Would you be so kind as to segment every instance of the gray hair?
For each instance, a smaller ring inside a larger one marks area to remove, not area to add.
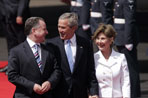
[[[39,25],[39,20],[45,21],[44,20],[44,19],[40,17],[31,17],[27,19],[25,23],[25,34],[28,35],[29,35],[33,27],[38,27]]]
[[[69,27],[78,26],[78,15],[77,14],[72,12],[73,13],[67,13],[69,12],[62,14],[59,18],[59,20],[66,19],[68,19],[68,23]]]

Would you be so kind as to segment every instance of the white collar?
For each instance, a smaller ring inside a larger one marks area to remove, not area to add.
[[[76,36],[75,33],[71,39],[69,39],[65,40],[64,43],[68,42],[66,41],[69,40],[70,40],[72,45],[74,45],[76,42]]]
[[[30,37],[27,37],[27,41],[30,47],[32,47],[36,44],[38,44],[40,47],[40,43],[36,43],[29,38]]]

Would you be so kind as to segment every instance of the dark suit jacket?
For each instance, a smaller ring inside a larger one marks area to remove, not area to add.
[[[100,3],[102,4],[100,4],[102,16],[102,22],[106,24],[113,24],[113,12],[114,0],[100,0]]]
[[[6,12],[7,22],[10,22],[15,21],[13,22],[17,21],[15,20],[17,16],[19,16],[23,17],[23,18],[25,22],[26,18],[28,18],[30,15],[29,8],[29,4],[30,0],[4,0],[4,4]]]
[[[16,85],[16,88],[14,96],[16,96],[13,98],[52,98],[51,94],[52,92],[50,91],[40,96],[33,91],[33,87],[35,83],[41,84],[46,81],[50,81],[52,89],[53,89],[59,80],[61,73],[59,72],[61,72],[58,65],[57,66],[57,61],[54,56],[52,52],[51,51],[51,47],[49,51],[45,46],[41,44],[42,63],[43,69],[43,73],[41,73],[38,66],[32,51],[27,41],[26,41],[21,44],[17,46],[10,51],[10,55],[8,61],[8,80],[15,85]]]
[[[10,50],[10,49],[19,44],[23,42],[24,40],[25,42],[26,37],[24,31],[24,24],[27,18],[30,17],[29,6],[29,1],[31,0],[3,0],[4,4],[4,7],[6,8],[2,9],[5,11],[5,22],[6,22],[4,26],[6,27],[3,29],[7,28],[5,32],[6,38],[7,38],[8,50],[8,54]],[[21,16],[23,20],[23,24],[17,24],[16,22],[16,18],[17,16]]]
[[[5,11],[4,4],[4,0],[0,0],[0,21],[2,18],[2,16],[5,16]]]
[[[98,27],[99,23],[103,22],[102,21],[102,16],[98,17],[93,17],[91,14],[90,18],[90,22],[92,35],[94,33]],[[102,14],[101,11],[100,4],[101,0],[93,0],[92,3],[91,10],[92,8],[91,13],[93,13],[93,12]]]
[[[83,5],[81,13],[81,18],[82,16],[81,23],[84,24],[90,24],[90,14],[91,4],[91,0],[83,0]]]
[[[4,6],[4,0],[0,0],[0,32],[3,36],[5,33],[5,22],[4,24],[5,18],[5,11],[6,13]]]
[[[61,61],[61,68],[63,75],[61,79],[59,84],[56,86],[54,95],[55,97],[56,98],[88,98],[88,93],[92,95],[94,95],[92,94],[98,95],[98,84],[95,75],[94,61],[92,47],[91,48],[91,43],[83,38],[78,36],[76,36],[77,45],[75,62],[74,66],[74,70],[73,73],[71,73],[66,55],[64,46],[64,42],[58,37],[48,40],[47,45],[50,43],[54,44],[55,45],[55,49],[54,49],[57,55],[56,55],[59,61],[60,63]],[[71,97],[72,96],[74,97]]]
[[[114,0],[93,0],[95,1],[91,0],[84,0],[84,3],[82,9],[82,15],[81,13],[82,16],[80,17],[84,17],[82,19],[82,24],[89,24],[90,15],[90,11],[95,12],[101,12],[102,14],[102,18],[101,22],[107,24],[113,24],[113,4]]]

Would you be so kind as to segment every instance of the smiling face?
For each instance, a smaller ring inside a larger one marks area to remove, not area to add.
[[[68,19],[59,19],[58,24],[58,29],[60,36],[60,37],[62,40],[66,40],[72,38],[72,36],[73,36],[75,31],[77,27],[76,26],[70,27],[68,24]]]
[[[112,38],[108,38],[104,33],[99,33],[96,39],[95,40],[96,45],[98,46],[99,50],[103,52],[108,51],[112,48],[111,47],[113,40],[113,36]]]

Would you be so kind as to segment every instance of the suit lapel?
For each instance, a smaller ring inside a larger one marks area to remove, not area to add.
[[[118,60],[117,59],[119,58],[116,57],[116,53],[112,48],[112,52],[110,57],[108,61],[109,65],[110,63],[110,67],[111,67],[117,64]]]
[[[65,63],[61,65],[64,66],[61,68],[65,68],[63,69],[68,70],[69,73],[71,73],[68,61],[65,50],[64,43],[59,37],[58,41],[59,40],[57,43],[61,52],[61,57],[63,63]]]
[[[98,62],[96,63],[99,63],[108,67],[107,61],[105,59],[102,53],[100,52],[102,51],[99,51],[96,56],[99,56],[97,60]],[[96,57],[95,58],[96,60]]]
[[[99,63],[107,67],[111,67],[110,68],[114,65],[117,64],[117,60],[115,56],[114,55],[114,51],[113,49],[111,55],[108,60],[107,62],[100,50],[98,53],[99,55],[99,59],[97,60],[98,62]]]
[[[76,37],[77,41],[76,39],[77,43],[76,55],[74,67],[74,70],[73,73],[77,67],[82,54],[83,50],[84,47],[83,47],[79,38],[80,37]]]
[[[46,60],[48,55],[48,51],[43,48],[42,43],[41,45],[41,54],[42,58],[41,56],[42,60],[41,59],[42,63],[42,70],[44,71]]]

